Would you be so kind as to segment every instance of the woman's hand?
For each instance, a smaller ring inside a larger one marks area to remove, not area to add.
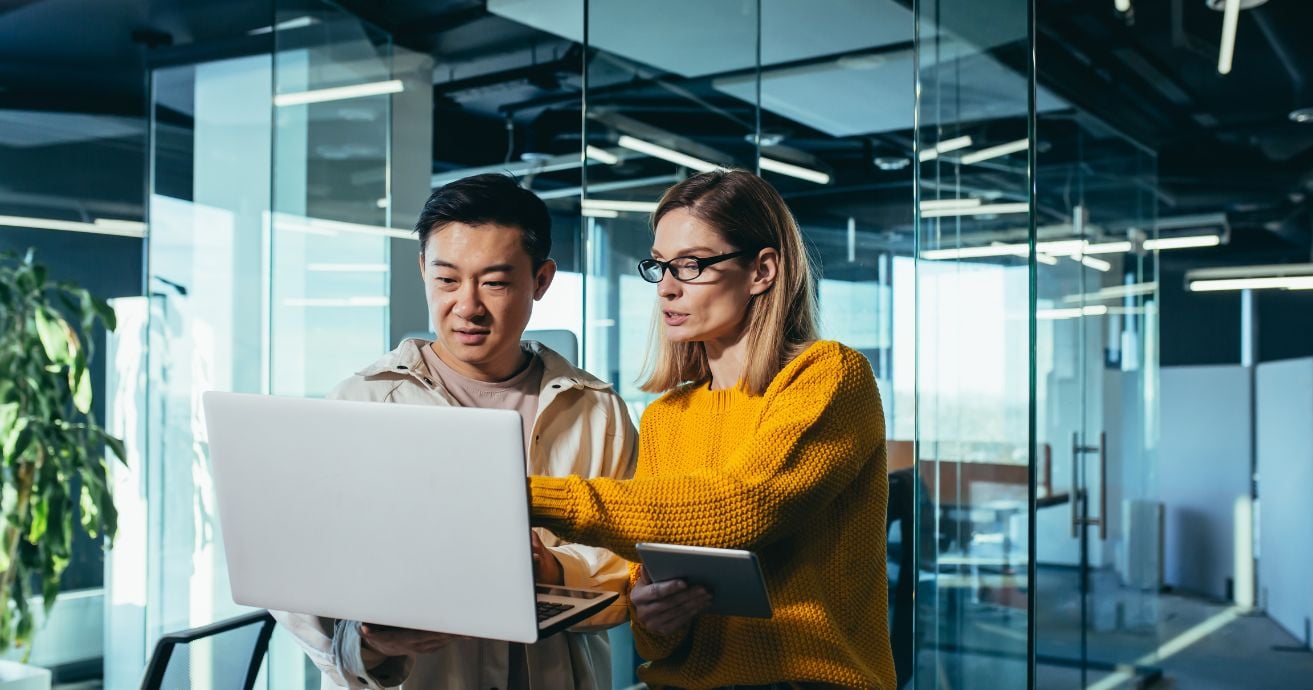
[[[662,635],[673,633],[690,624],[695,617],[706,610],[712,602],[712,594],[700,585],[691,587],[683,580],[678,579],[652,583],[645,569],[641,569],[638,583],[630,593],[630,600],[634,605],[637,622],[648,631]]]

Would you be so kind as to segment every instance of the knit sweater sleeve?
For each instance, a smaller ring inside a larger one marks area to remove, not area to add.
[[[532,477],[531,486],[534,522],[579,542],[603,546],[634,559],[634,543],[645,541],[755,550],[785,536],[845,489],[884,441],[883,415],[870,366],[858,352],[837,346],[835,350],[786,367],[768,389],[759,423],[725,460],[679,473],[642,474],[632,480]],[[642,433],[673,434],[675,429],[649,429],[646,423]]]

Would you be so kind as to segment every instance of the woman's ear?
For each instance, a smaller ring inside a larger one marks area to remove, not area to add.
[[[750,285],[750,294],[754,295],[763,294],[772,287],[778,275],[779,261],[778,251],[773,248],[763,248],[758,254],[753,265],[752,279]]]

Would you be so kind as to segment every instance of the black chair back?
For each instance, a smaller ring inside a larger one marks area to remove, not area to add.
[[[239,688],[249,690],[253,688],[273,631],[274,621],[267,611],[260,610],[190,630],[163,635],[157,643],[146,670],[141,690],[179,690],[192,688],[193,680],[199,680],[198,686],[206,688]],[[203,655],[208,660],[201,679],[196,679],[191,661]]]

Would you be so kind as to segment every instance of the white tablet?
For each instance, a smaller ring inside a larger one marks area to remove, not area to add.
[[[708,612],[721,615],[761,618],[772,618],[772,607],[757,556],[750,551],[678,545],[640,543],[635,546],[652,581],[682,579],[693,585],[702,585],[712,593],[712,603]]]

